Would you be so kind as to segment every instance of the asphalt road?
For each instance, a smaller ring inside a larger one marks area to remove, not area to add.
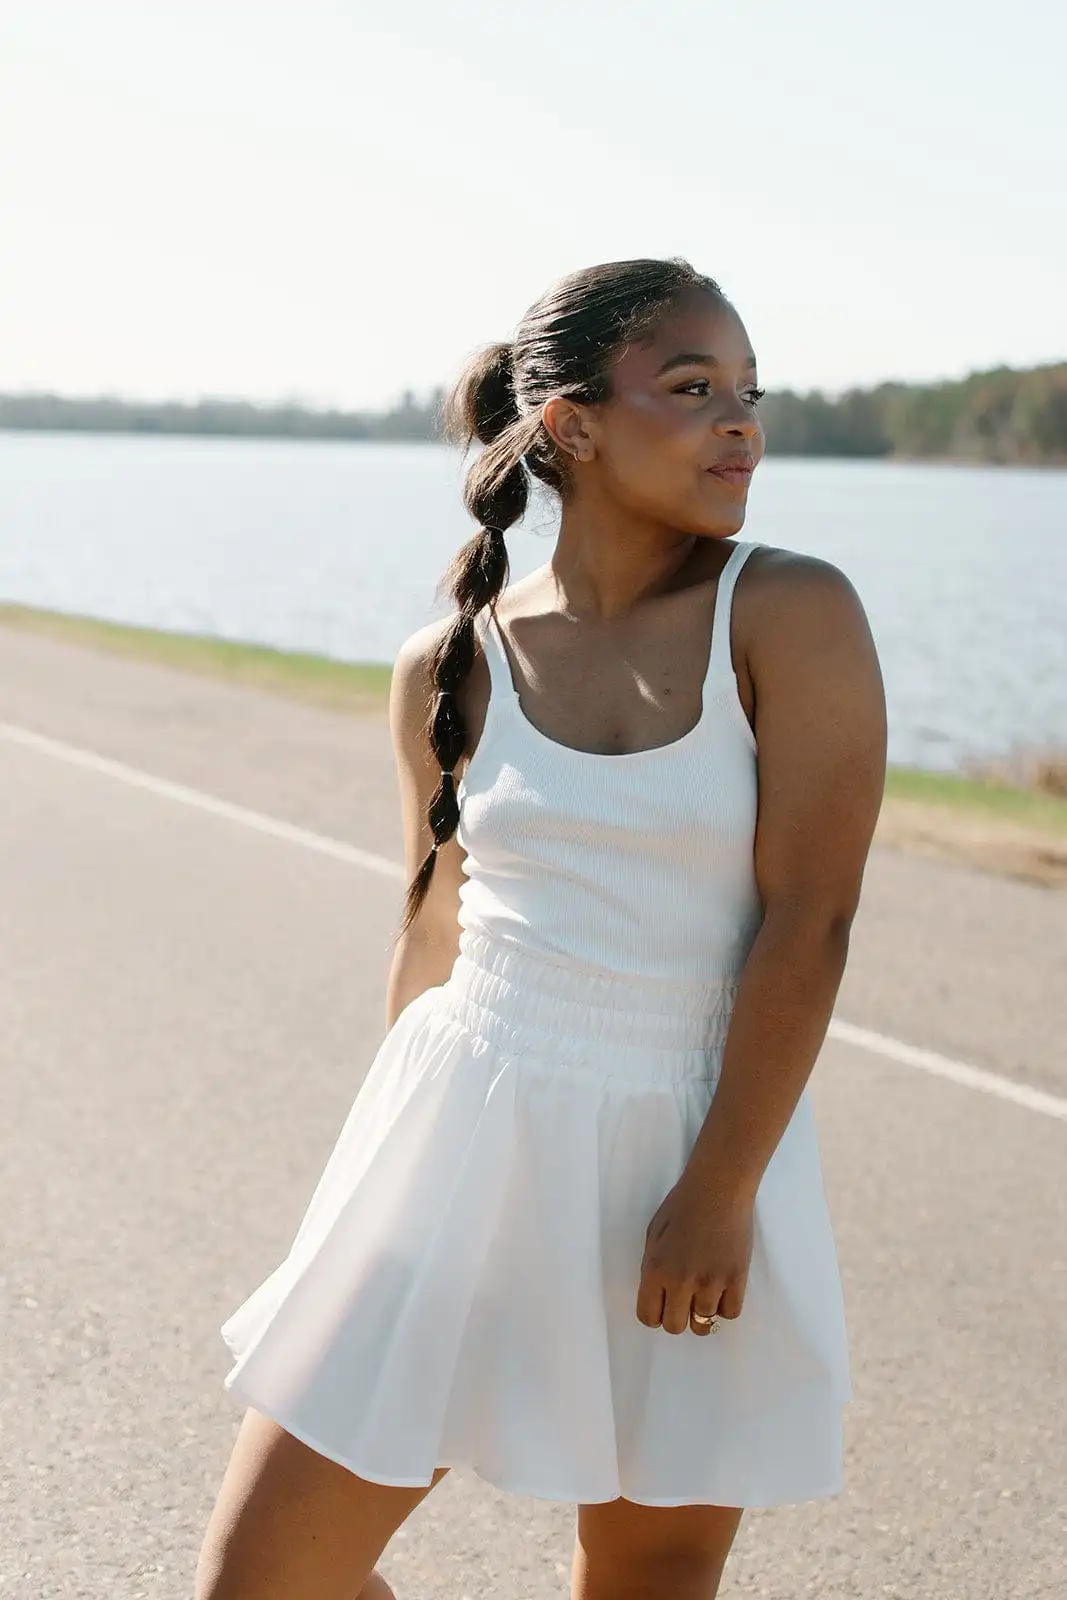
[[[229,1361],[217,1328],[283,1254],[384,1028],[384,984],[403,882],[386,864],[400,862],[399,820],[386,726],[0,629],[0,1214],[3,1220],[3,1345],[0,1594],[26,1600],[63,1596],[189,1600],[198,1545],[241,1414],[220,1386]],[[825,1175],[845,1284],[856,1396],[848,1412],[847,1489],[833,1500],[746,1513],[721,1592],[724,1597],[927,1600],[1036,1600],[1063,1595],[1067,1545],[1067,1120],[1054,1109],[1067,1095],[1066,895],[878,849],[872,856],[837,1015],[845,1021],[1045,1092],[1034,1108],[831,1038],[811,1078]],[[505,1495],[456,1470],[417,1509],[382,1561],[402,1600],[514,1600],[567,1595],[574,1509]],[[333,850],[137,781],[142,772],[354,848]],[[78,762],[78,750],[124,764],[122,771]]]

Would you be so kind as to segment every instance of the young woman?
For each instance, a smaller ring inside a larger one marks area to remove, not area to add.
[[[234,1361],[225,1386],[247,1408],[200,1556],[197,1600],[382,1600],[393,1592],[374,1568],[392,1533],[452,1465],[463,1463],[503,1490],[577,1504],[573,1600],[713,1597],[743,1509],[830,1496],[842,1489],[842,1414],[852,1390],[840,1280],[807,1084],[838,990],[885,777],[885,698],[868,624],[851,584],[828,562],[736,539],[763,444],[755,362],[742,321],[717,284],[679,260],[631,260],[593,267],[560,280],[526,314],[513,341],[475,356],[448,404],[451,435],[484,443],[465,484],[477,531],[447,573],[456,611],[406,642],[394,670],[391,708],[411,882],[388,985],[388,1027],[286,1258],[222,1328]],[[505,533],[524,513],[532,475],[559,493],[562,525],[549,562],[509,587]]]

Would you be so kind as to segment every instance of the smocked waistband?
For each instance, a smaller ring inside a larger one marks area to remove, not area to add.
[[[437,1003],[476,1035],[511,1052],[550,1056],[557,1048],[606,1045],[622,1069],[636,1054],[647,1068],[660,1063],[703,1076],[717,1068],[736,993],[737,983],[699,983],[651,978],[562,962],[467,928],[461,934],[459,955]]]

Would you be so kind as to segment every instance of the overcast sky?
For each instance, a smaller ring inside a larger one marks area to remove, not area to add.
[[[749,326],[766,386],[806,388],[959,375],[976,367],[1067,359],[1067,7],[1059,0],[894,0],[619,0],[601,5],[561,0],[0,0],[0,388],[191,397],[205,393],[372,406],[449,379],[472,346],[510,334],[528,304],[562,272],[623,256],[682,254],[721,282]]]

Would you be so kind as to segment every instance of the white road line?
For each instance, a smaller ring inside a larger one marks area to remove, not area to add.
[[[385,858],[340,841],[225,801],[203,792],[158,777],[128,765],[1,720],[0,736],[68,763],[85,768],[253,829],[375,873],[402,881],[405,876],[403,867]]]
[[[988,1071],[834,1018],[830,1023],[829,1036],[842,1042],[1008,1101],[1057,1119],[1067,1121],[1067,1100]]]
[[[22,727],[0,720],[0,737],[55,758],[104,775],[352,865],[403,882],[406,874],[402,865],[339,840],[276,819]],[[1067,1100],[976,1067],[835,1018],[830,1023],[828,1037],[1059,1120],[1067,1121]]]

